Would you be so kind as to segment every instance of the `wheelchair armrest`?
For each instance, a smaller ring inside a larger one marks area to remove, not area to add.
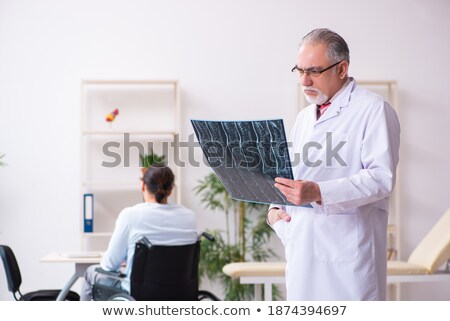
[[[126,276],[127,275],[119,271],[109,271],[105,270],[100,267],[97,267],[95,270],[96,272],[107,275],[114,278],[121,279],[125,278]]]

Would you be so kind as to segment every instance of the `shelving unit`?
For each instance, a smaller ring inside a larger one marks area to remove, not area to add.
[[[175,190],[168,202],[179,203],[181,198],[180,187],[180,166],[173,166],[174,154],[177,142],[175,138],[179,131],[180,102],[178,81],[174,80],[87,80],[82,82],[81,89],[82,102],[81,111],[81,199],[84,194],[90,193],[94,194],[94,203],[93,232],[84,232],[84,219],[83,206],[81,215],[82,249],[100,251],[105,250],[114,227],[117,216],[123,208],[131,206],[142,201],[139,155],[148,153],[152,149],[157,155],[166,155],[166,160],[176,176]],[[106,122],[106,116],[116,109],[120,111],[112,122]]]
[[[400,242],[400,225],[401,221],[400,202],[399,194],[400,192],[400,167],[397,168],[396,185],[390,196],[389,203],[388,242],[388,259],[393,260],[399,259],[401,251]],[[364,80],[362,81],[357,81],[358,84],[382,96],[395,110],[399,117],[397,82],[392,80],[368,81]]]

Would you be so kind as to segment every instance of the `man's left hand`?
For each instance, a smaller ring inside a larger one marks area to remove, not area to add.
[[[301,205],[313,202],[321,203],[321,194],[319,185],[315,182],[303,180],[291,180],[286,178],[276,177],[274,186],[279,189],[289,202],[296,205]]]

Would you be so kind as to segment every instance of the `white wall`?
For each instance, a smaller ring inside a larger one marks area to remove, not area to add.
[[[296,113],[296,79],[289,71],[295,61],[298,42],[304,34],[316,27],[328,27],[340,33],[348,42],[351,52],[351,74],[358,79],[396,79],[399,83],[402,132],[401,162],[403,223],[401,227],[403,259],[407,256],[450,204],[448,189],[450,154],[446,141],[450,136],[450,92],[448,83],[450,42],[450,2],[443,0],[357,1],[232,0],[224,1],[192,0],[147,0],[57,1],[0,0],[0,153],[6,153],[7,168],[0,168],[0,243],[10,245],[15,251],[22,269],[23,290],[62,286],[73,268],[69,265],[45,264],[39,262],[40,257],[51,251],[77,250],[80,243],[80,157],[79,153],[80,109],[80,83],[82,79],[180,79],[182,93],[182,136],[192,133],[189,123],[190,118],[227,119],[284,118],[289,131]],[[189,167],[183,170],[183,203],[199,213],[202,226],[214,227],[220,223],[219,214],[209,214],[192,194],[193,187],[210,169]],[[433,284],[403,287],[403,298],[408,300],[421,299],[438,300],[450,298],[450,287]],[[0,300],[9,300],[5,279],[0,276]]]

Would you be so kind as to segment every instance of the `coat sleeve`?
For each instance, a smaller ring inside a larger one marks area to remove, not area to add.
[[[396,113],[389,104],[385,103],[371,113],[364,131],[361,147],[361,163],[362,169],[358,172],[350,176],[318,183],[321,191],[323,211],[327,214],[342,213],[354,208],[362,206],[386,198],[393,189],[395,184],[396,169],[399,159],[400,127]],[[352,148],[359,148],[353,145]]]
[[[108,271],[118,271],[120,268],[123,261],[126,260],[127,255],[127,251],[129,230],[129,215],[127,215],[127,209],[124,209],[119,215],[116,221],[115,228],[108,246],[108,248],[103,257],[101,263],[101,267]]]

